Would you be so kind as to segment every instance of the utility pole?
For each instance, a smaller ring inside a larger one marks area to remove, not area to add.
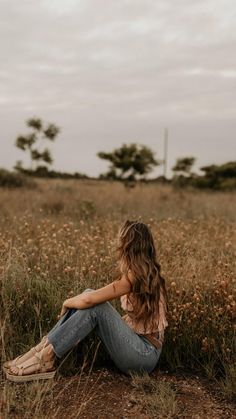
[[[163,175],[166,179],[167,173],[167,161],[168,145],[168,128],[165,128],[164,131],[164,155],[163,164],[164,162],[163,167]]]

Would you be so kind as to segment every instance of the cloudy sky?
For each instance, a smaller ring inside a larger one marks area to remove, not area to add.
[[[54,158],[54,169],[83,172],[92,175],[106,171],[107,163],[96,156],[97,151],[109,151],[123,143],[135,142],[148,145],[155,151],[157,158],[163,158],[163,134],[166,126],[169,132],[168,174],[171,175],[171,168],[178,157],[191,156],[196,157],[195,169],[207,164],[236,160],[236,0],[49,0],[0,0],[0,42],[1,46],[0,75],[0,146],[0,167],[12,168],[17,160],[22,159],[28,166],[28,161],[24,154],[14,146],[16,136],[28,132],[24,122],[30,117],[38,116],[47,122],[55,122],[62,130],[55,143],[49,144]],[[161,166],[153,174],[162,174]]]

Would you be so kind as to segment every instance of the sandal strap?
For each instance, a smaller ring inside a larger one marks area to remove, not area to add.
[[[30,364],[26,366],[17,366],[15,367],[19,369],[18,370],[17,374],[13,374],[16,375],[22,376],[28,374],[23,374],[25,370],[26,370],[31,367],[35,365],[38,365],[38,367],[36,370],[36,371],[30,373],[30,375],[36,374],[40,372],[46,372],[44,371],[45,369],[47,364],[50,364],[50,368],[54,367],[53,366],[53,362],[52,360],[48,361],[42,361],[42,360],[37,354],[37,358],[38,358],[40,362],[35,362]],[[46,371],[47,373],[47,370]]]
[[[21,357],[21,355],[17,357],[12,361],[12,365],[11,363],[10,366],[14,365],[15,367],[17,360],[19,360]]]
[[[36,352],[34,355],[34,357],[39,359],[41,362],[42,356],[40,356],[40,352]]]
[[[39,355],[41,354],[37,352],[34,356],[36,358],[40,361],[38,362],[36,362],[31,365],[39,364],[41,368],[42,367],[45,366],[46,362],[47,363],[51,361],[47,361],[43,360],[41,355]]]
[[[22,367],[17,367],[18,369],[18,374],[16,375],[22,376],[23,374],[23,372],[24,368]]]
[[[7,368],[11,367],[12,366],[18,366],[16,365],[19,360],[20,362],[20,358],[21,358],[25,355],[23,354],[18,356],[13,360],[11,361],[7,361],[5,364]],[[35,355],[37,353],[37,349],[36,351],[35,347],[34,347],[29,350],[34,352],[33,353],[32,355]]]

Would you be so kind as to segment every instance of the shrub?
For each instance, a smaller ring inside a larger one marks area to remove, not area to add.
[[[27,177],[22,174],[8,171],[4,169],[0,169],[0,187],[14,188],[21,187],[36,187],[36,186],[35,182],[34,182]]]

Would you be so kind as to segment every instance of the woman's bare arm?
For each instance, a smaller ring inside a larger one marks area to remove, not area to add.
[[[74,297],[68,299],[64,301],[62,309],[60,316],[64,314],[65,311],[69,308],[83,309],[88,308],[101,303],[117,298],[130,292],[131,290],[131,283],[127,280],[125,275],[123,275],[120,280],[116,280],[109,284],[101,288],[89,292],[85,292]]]

